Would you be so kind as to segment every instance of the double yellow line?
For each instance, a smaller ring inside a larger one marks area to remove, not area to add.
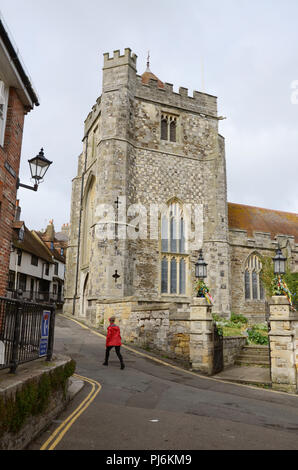
[[[59,443],[62,439],[65,434],[73,424],[92,402],[100,391],[102,387],[98,382],[92,379],[81,376],[75,373],[73,376],[86,382],[92,385],[91,391],[88,395],[82,402],[66,420],[56,429],[48,439],[42,446],[39,450],[53,450]]]

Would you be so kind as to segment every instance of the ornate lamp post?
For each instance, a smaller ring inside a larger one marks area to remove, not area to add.
[[[282,254],[280,247],[279,246],[276,252],[276,256],[273,258],[274,268],[274,274],[280,276],[284,274],[285,274],[286,270],[285,267],[287,258],[285,258]]]
[[[200,250],[199,255],[198,261],[195,265],[195,276],[197,280],[197,297],[205,297],[205,294],[204,289],[206,289],[205,285],[203,280],[207,277],[207,264],[204,260],[202,250]]]
[[[207,276],[207,264],[204,260],[202,252],[200,249],[199,256],[197,263],[195,265],[195,277],[198,279],[205,279]]]
[[[17,189],[21,187],[35,191],[37,191],[39,184],[43,182],[43,179],[48,169],[52,162],[46,159],[44,155],[43,147],[37,156],[29,160],[28,160],[30,168],[31,177],[35,182],[33,187],[28,185],[22,184],[18,177],[17,184]]]

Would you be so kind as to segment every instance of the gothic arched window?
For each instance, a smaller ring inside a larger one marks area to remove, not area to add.
[[[264,300],[264,291],[260,275],[262,268],[262,264],[258,255],[254,253],[254,254],[250,255],[246,262],[245,267],[244,279],[245,297],[246,300]]]
[[[85,265],[89,264],[91,248],[91,240],[92,236],[91,232],[91,228],[93,224],[94,212],[95,185],[95,179],[93,178],[88,185],[87,191],[84,202],[84,215],[83,219],[82,242],[82,264]]]
[[[176,142],[177,140],[177,116],[169,114],[163,113],[161,116],[161,140],[164,140],[172,142]]]
[[[168,120],[166,116],[162,116],[161,123],[161,139],[164,140],[168,140]]]
[[[185,227],[182,206],[177,202],[173,202],[168,207],[166,212],[162,214],[161,221],[161,294],[186,295],[187,287],[187,272],[189,264],[189,257],[186,251],[185,236]]]

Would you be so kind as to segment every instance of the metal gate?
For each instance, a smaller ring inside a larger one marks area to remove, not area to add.
[[[213,348],[214,346],[213,355],[213,372],[211,373],[215,374],[218,373],[222,371],[224,366],[223,359],[223,336],[219,334],[218,330],[215,323],[213,325]]]

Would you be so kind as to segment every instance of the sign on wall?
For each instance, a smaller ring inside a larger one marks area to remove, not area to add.
[[[41,326],[41,336],[39,352],[39,357],[45,356],[47,354],[48,344],[49,328],[50,316],[51,312],[49,311],[44,310],[43,312],[43,316]]]

